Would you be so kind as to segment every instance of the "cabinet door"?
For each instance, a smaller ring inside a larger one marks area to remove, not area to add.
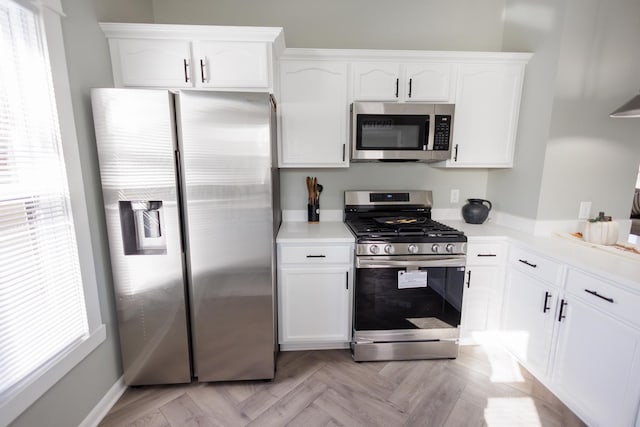
[[[349,340],[349,272],[347,268],[328,268],[316,269],[310,268],[298,269],[282,268],[279,273],[280,331],[279,344],[306,342],[345,342]]]
[[[548,363],[557,294],[556,290],[531,277],[514,270],[510,270],[507,290],[504,305],[503,333],[502,334],[505,345],[523,364],[537,376],[545,376]]]
[[[202,41],[198,45],[198,53],[194,65],[196,77],[199,86],[207,88],[251,88],[268,90],[270,86],[269,59],[268,44],[261,42]]]
[[[115,85],[119,87],[149,87],[182,88],[193,87],[193,65],[191,59],[191,42],[183,40],[116,39],[110,41],[112,53]]]
[[[589,425],[631,426],[635,422],[640,393],[640,332],[624,325],[606,314],[570,296],[564,309],[565,317],[559,325],[557,350],[554,364],[552,380],[554,387],[562,398],[573,403]]]
[[[349,163],[347,146],[348,126],[347,79],[347,64],[342,62],[306,61],[282,61],[281,66],[281,97],[280,101],[281,133],[280,167],[347,167]]]
[[[354,101],[396,101],[401,97],[404,88],[400,81],[399,64],[393,63],[363,63],[357,62],[352,64],[353,74]]]
[[[513,156],[522,87],[524,66],[509,64],[461,64],[458,72],[456,102],[453,136],[453,158],[447,166],[462,167],[512,167]]]
[[[425,63],[418,63],[414,64],[405,64],[404,92],[406,95],[405,100],[419,102],[447,102],[451,101],[452,89],[452,72],[453,66],[450,64],[441,64],[435,63],[431,64]]]
[[[499,323],[500,311],[502,303],[502,295],[504,276],[502,267],[496,266],[467,266],[466,273],[463,300],[463,306],[461,324],[461,328],[463,335],[468,335],[475,331],[483,331],[499,328]]]

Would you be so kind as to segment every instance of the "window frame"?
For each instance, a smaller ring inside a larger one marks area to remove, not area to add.
[[[102,343],[106,338],[106,327],[103,323],[102,319],[88,212],[72,103],[61,22],[64,15],[60,0],[10,0],[27,6],[38,11],[40,16],[40,36],[51,71],[58,115],[63,155],[66,168],[71,208],[73,216],[89,331],[87,337],[58,355],[48,363],[37,370],[11,391],[6,399],[0,403],[0,425],[7,425],[22,413]]]

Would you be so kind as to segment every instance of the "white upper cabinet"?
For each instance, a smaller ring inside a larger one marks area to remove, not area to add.
[[[201,86],[215,88],[232,88],[237,87],[265,89],[270,87],[270,65],[268,44],[261,42],[240,42],[202,41],[198,43],[197,55],[198,61],[197,65]]]
[[[352,68],[353,100],[358,101],[445,102],[450,102],[453,91],[451,85],[453,81],[452,75],[454,67],[451,63],[412,63],[402,64],[395,62],[353,62]]]
[[[466,63],[459,66],[456,88],[452,159],[446,162],[446,167],[512,167],[522,87],[525,67],[524,63]]]
[[[197,88],[203,89],[269,91],[273,89],[273,59],[285,48],[281,28],[200,26],[180,25],[126,24],[102,23],[101,27],[109,40],[115,87]]]
[[[413,63],[404,65],[404,84],[406,96],[405,101],[424,102],[440,102],[447,103],[452,101],[452,96],[455,92],[454,83],[455,85],[454,70],[455,68],[453,64],[443,63]]]
[[[400,88],[399,84],[400,68],[399,64],[391,62],[379,63],[357,62],[352,64],[352,82],[354,93],[354,100],[359,101],[398,101]]]
[[[117,86],[134,87],[164,87],[187,88],[194,86],[192,71],[193,66],[191,58],[191,42],[184,40],[158,40],[136,39],[123,39],[111,45],[111,52],[114,71],[114,78],[118,79]]]
[[[281,125],[280,129],[281,133],[279,155],[279,167],[345,167],[349,165],[348,152],[348,110],[347,83],[348,79],[346,62],[295,60],[283,60],[280,65],[280,102],[279,106]]]

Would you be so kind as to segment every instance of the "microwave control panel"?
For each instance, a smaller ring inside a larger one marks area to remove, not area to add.
[[[436,115],[435,118],[434,143],[433,148],[434,151],[445,151],[449,150],[450,142],[451,115]]]

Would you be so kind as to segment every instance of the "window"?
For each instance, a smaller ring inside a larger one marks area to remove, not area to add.
[[[0,417],[0,425],[10,421],[36,399],[105,338],[95,340],[90,348],[86,348],[79,354],[77,350],[89,341],[95,329],[95,321],[89,322],[72,211],[53,83],[44,35],[43,20],[40,9],[15,0],[0,0],[0,126],[0,411],[11,410]]]

